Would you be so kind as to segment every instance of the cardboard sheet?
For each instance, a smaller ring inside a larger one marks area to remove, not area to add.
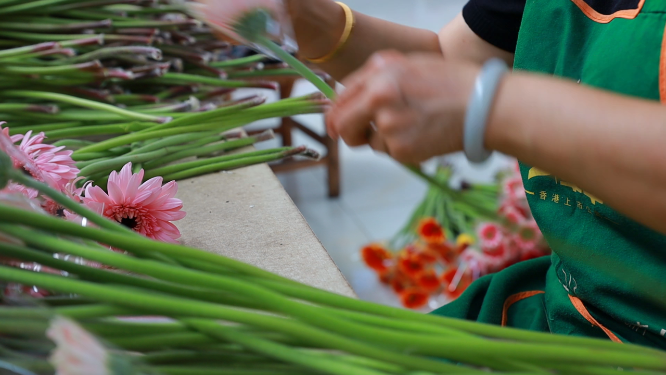
[[[348,296],[355,296],[354,292],[308,225],[269,167],[264,164],[227,172],[217,173],[179,182],[178,198],[182,199],[187,216],[177,224],[182,233],[182,243],[191,246],[246,262],[288,278],[326,290]]]

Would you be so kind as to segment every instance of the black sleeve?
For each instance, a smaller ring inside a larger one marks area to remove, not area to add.
[[[526,2],[526,0],[470,0],[463,9],[462,14],[465,21],[470,28],[481,38],[491,44],[497,47],[510,52],[515,52],[519,31]]]

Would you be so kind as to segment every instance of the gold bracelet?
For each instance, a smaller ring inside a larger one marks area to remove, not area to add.
[[[338,43],[332,52],[320,58],[311,59],[307,59],[310,63],[319,64],[324,63],[334,58],[347,44],[349,40],[356,23],[356,20],[352,11],[349,6],[341,2],[335,2],[342,7],[345,13],[346,22],[344,31]]]

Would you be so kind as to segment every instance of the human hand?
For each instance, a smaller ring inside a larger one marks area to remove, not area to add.
[[[470,63],[447,61],[440,55],[429,55],[425,54],[405,55],[390,51],[377,53],[358,71],[342,82],[346,88],[328,111],[326,121],[329,134],[335,138],[341,137],[349,146],[370,145],[374,150],[387,153],[399,162],[406,164],[416,164],[436,156],[463,150],[463,126],[467,104],[480,68]]]

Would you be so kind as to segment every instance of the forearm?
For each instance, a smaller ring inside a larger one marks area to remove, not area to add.
[[[630,98],[584,87],[571,82],[528,74],[514,74],[503,82],[496,100],[486,136],[487,147],[516,157],[520,160],[573,183],[598,197],[611,207],[656,230],[666,233],[666,108],[655,102]]]
[[[320,67],[339,80],[361,67],[374,52],[385,50],[397,50],[403,52],[424,52],[441,53],[438,36],[430,31],[408,27],[375,18],[355,12],[356,24],[352,34],[344,49],[329,62],[323,63]],[[301,56],[307,58],[319,58],[334,50],[344,30],[345,22],[345,15],[342,8],[330,0],[290,0],[288,3]]]

